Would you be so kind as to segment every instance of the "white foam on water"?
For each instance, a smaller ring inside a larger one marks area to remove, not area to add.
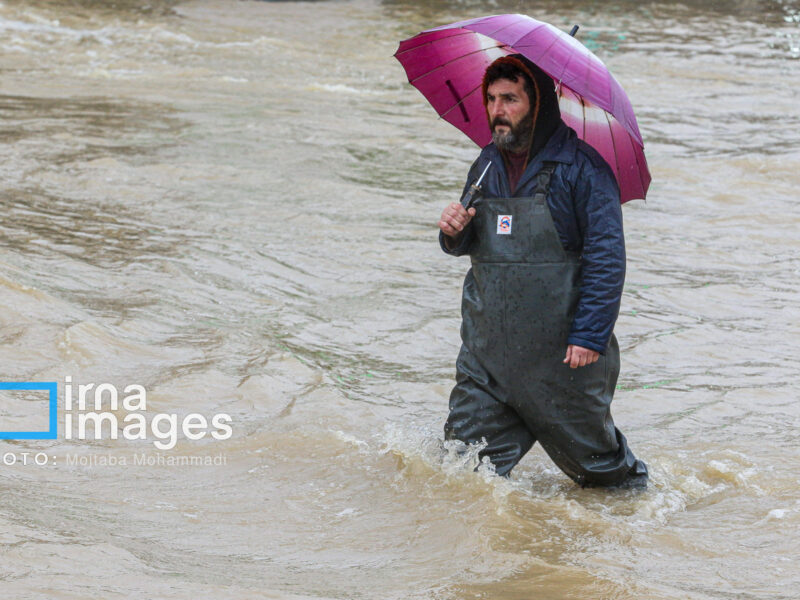
[[[368,442],[360,439],[353,435],[336,429],[329,429],[328,431],[341,441],[356,448],[360,454],[368,454],[372,451]]]
[[[367,95],[380,96],[389,93],[394,94],[395,90],[385,91],[366,88],[357,88],[344,84],[334,84],[314,83],[305,88],[310,91],[323,91],[338,94],[346,94],[362,96]]]
[[[568,529],[587,523],[593,523],[602,528],[623,528],[632,532],[656,531],[668,526],[676,516],[684,513],[693,506],[726,497],[732,493],[742,493],[761,498],[765,493],[756,480],[765,473],[741,452],[727,450],[699,466],[662,457],[649,461],[650,481],[647,490],[605,490],[598,488],[581,490],[546,458],[532,464],[528,459],[515,469],[510,478],[498,477],[487,458],[480,462],[478,455],[484,444],[466,445],[457,441],[442,441],[438,427],[418,423],[388,424],[377,445],[360,442],[360,450],[398,456],[408,477],[423,478],[416,483],[427,486],[439,484],[437,480],[446,481],[491,495],[497,514],[521,510],[516,503],[523,497],[533,506],[543,502],[554,502],[565,507],[567,517],[562,526]],[[782,518],[786,513],[777,512],[771,518]]]

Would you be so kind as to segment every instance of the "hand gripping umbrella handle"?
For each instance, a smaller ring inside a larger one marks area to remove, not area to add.
[[[488,171],[491,165],[491,161],[486,167],[476,182],[471,185],[467,193],[462,201],[463,206],[468,210],[478,198],[482,192],[480,185],[482,180]]]

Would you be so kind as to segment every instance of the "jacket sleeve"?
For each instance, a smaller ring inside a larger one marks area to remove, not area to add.
[[[445,244],[445,235],[440,229],[439,234],[439,240],[441,249],[446,253],[455,256],[461,256],[467,253],[471,244],[474,239],[474,231],[471,221],[465,229],[458,245],[449,250]],[[477,169],[480,158],[478,158],[472,165],[469,171],[465,185],[461,195],[462,202],[471,184],[477,177]]]
[[[598,156],[594,161],[589,159],[584,162],[580,169],[575,187],[575,204],[576,214],[582,237],[582,278],[579,301],[567,344],[574,344],[604,353],[611,336],[619,313],[625,276],[626,261],[622,214],[618,187],[611,168]]]

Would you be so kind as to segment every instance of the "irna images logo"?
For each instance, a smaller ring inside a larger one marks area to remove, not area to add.
[[[57,422],[58,410],[56,382],[0,382],[0,439],[13,440],[44,440],[57,439]],[[40,392],[48,392],[47,397]]]
[[[147,413],[147,392],[143,385],[135,384],[128,385],[120,392],[112,383],[73,384],[71,376],[66,376],[64,388],[64,439],[117,439],[121,436],[127,440],[140,440],[153,439],[154,446],[160,450],[170,450],[176,446],[180,432],[186,440],[196,441],[210,435],[215,440],[227,440],[232,436],[231,415],[219,412],[210,418],[198,413],[192,413],[182,416],[172,413]],[[58,402],[57,382],[36,382],[32,383],[0,383],[0,439],[57,439]],[[46,409],[43,401],[32,393],[49,391]],[[42,430],[45,412],[47,430]]]

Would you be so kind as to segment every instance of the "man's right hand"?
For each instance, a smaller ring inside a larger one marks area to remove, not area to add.
[[[444,209],[438,224],[442,232],[447,236],[454,240],[458,239],[465,228],[476,214],[476,208],[465,209],[459,202],[453,202]]]

